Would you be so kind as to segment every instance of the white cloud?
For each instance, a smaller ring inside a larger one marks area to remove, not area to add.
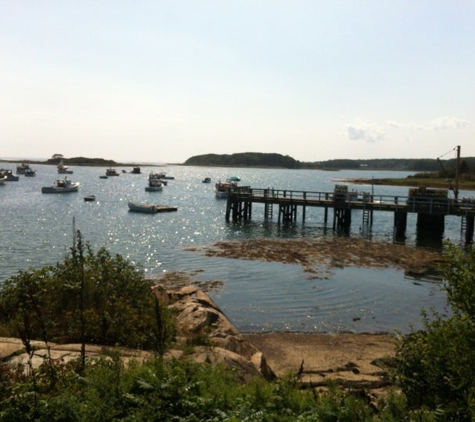
[[[398,122],[393,120],[388,120],[387,123],[387,125],[393,128],[398,128],[402,126],[403,125]]]
[[[350,140],[360,141],[364,141],[370,143],[375,143],[384,140],[386,136],[384,131],[369,124],[359,124],[357,125],[351,125],[347,126],[347,133]]]
[[[437,118],[433,120],[428,124],[428,128],[432,130],[460,129],[468,127],[472,125],[472,122],[467,120],[454,117],[447,116],[443,116]]]

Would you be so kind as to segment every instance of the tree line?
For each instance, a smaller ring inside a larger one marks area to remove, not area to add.
[[[443,160],[429,159],[399,159],[395,158],[387,159],[335,159],[323,161],[309,162],[303,162],[286,155],[271,153],[245,152],[246,153],[224,154],[209,154],[199,155],[191,157],[185,161],[184,165],[199,166],[235,166],[258,167],[272,167],[294,169],[327,169],[331,170],[350,169],[359,169],[416,171],[425,172],[454,171],[456,164],[456,159]],[[460,166],[466,172],[475,169],[475,157],[462,158]]]

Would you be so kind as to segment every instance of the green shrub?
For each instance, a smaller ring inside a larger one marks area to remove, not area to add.
[[[407,402],[410,409],[428,408],[442,415],[445,421],[469,421],[475,418],[475,253],[473,245],[463,250],[446,242],[442,269],[448,302],[454,313],[447,319],[436,313],[430,321],[425,311],[423,313],[425,329],[411,333],[402,340],[397,349],[396,355],[395,378],[407,398]]]
[[[161,305],[153,294],[150,282],[145,279],[142,270],[134,266],[119,255],[113,256],[103,247],[95,254],[89,245],[83,245],[80,233],[78,233],[78,241],[63,262],[37,270],[24,271],[5,281],[0,288],[0,318],[1,330],[5,335],[18,336],[24,340],[38,339],[47,342],[83,342],[114,346],[116,345],[155,350],[162,353],[174,335],[171,313],[167,307]]]

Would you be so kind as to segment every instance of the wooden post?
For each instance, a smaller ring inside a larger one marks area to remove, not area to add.
[[[465,244],[468,245],[472,243],[473,243],[474,227],[474,221],[475,217],[473,216],[467,216],[466,219],[466,223],[465,240]]]
[[[442,242],[445,225],[445,215],[434,214],[418,213],[417,218],[417,244],[421,246],[427,245],[440,245]]]
[[[394,214],[394,221],[395,235],[396,239],[403,239],[406,237],[405,235],[407,224],[407,212],[401,211],[396,211]]]

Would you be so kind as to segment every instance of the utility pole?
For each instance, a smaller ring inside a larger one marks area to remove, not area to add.
[[[457,155],[455,173],[455,181],[454,196],[456,200],[458,199],[459,187],[459,177],[460,157],[460,151],[461,147],[459,146],[456,147],[457,151]]]

